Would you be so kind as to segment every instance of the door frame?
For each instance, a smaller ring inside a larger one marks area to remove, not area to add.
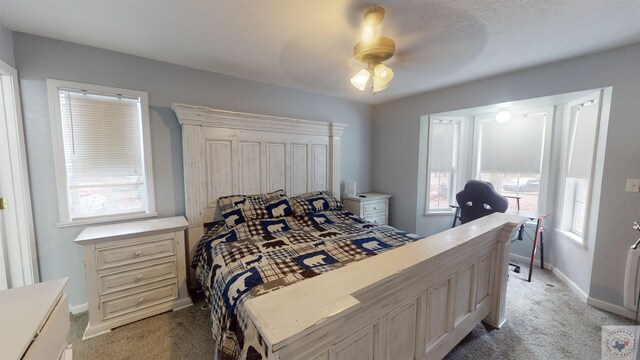
[[[0,99],[4,104],[9,153],[10,170],[12,179],[11,186],[13,191],[3,196],[13,198],[3,216],[6,221],[7,211],[15,211],[14,217],[16,221],[13,225],[19,236],[15,238],[5,237],[5,266],[8,271],[7,276],[8,287],[14,287],[28,285],[39,282],[39,276],[31,199],[27,163],[22,115],[19,92],[17,70],[0,60],[0,86],[2,86],[4,96]],[[14,272],[9,269],[20,269],[20,275]],[[19,265],[12,265],[11,262],[19,262]],[[14,242],[8,246],[9,242]]]

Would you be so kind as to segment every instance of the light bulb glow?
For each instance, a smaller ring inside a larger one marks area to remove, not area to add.
[[[356,74],[356,75],[351,78],[351,82],[354,87],[363,92],[368,82],[371,75],[369,71],[367,69],[363,69]]]
[[[388,83],[389,82],[393,79],[394,75],[393,70],[390,68],[382,64],[378,64],[374,69],[374,73],[376,77],[384,82]]]
[[[362,36],[362,40],[366,42],[370,42],[374,40],[376,38],[377,34],[376,28],[374,26],[366,25],[365,25],[363,29]]]
[[[505,123],[509,121],[511,116],[510,112],[506,111],[501,111],[496,114],[496,121],[499,123]]]

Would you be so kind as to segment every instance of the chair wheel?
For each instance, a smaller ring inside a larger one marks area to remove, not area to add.
[[[515,268],[514,271],[516,273],[520,273],[520,268]]]

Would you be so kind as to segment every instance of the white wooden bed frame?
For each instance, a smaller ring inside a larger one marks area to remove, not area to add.
[[[245,304],[250,316],[269,348],[268,360],[296,359],[333,360],[364,359],[441,359],[482,320],[497,329],[505,322],[504,314],[510,241],[519,227],[526,219],[502,214],[494,214],[484,218],[261,296],[248,300]],[[236,194],[253,194],[283,189],[290,195],[326,189],[339,198],[341,137],[347,125],[225,111],[174,103],[173,108],[182,126],[186,216],[189,223],[188,237],[189,261],[204,230],[203,225],[217,217],[216,200],[221,196]]]

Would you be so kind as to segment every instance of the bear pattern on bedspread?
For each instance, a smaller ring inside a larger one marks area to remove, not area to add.
[[[273,219],[254,219],[231,228],[223,222],[216,223],[199,243],[192,264],[211,309],[213,338],[216,342],[220,359],[266,359],[267,348],[245,310],[243,305],[247,300],[362,259],[379,254],[418,239],[418,236],[389,227],[369,223],[344,210],[328,210],[320,212],[310,212]]]

